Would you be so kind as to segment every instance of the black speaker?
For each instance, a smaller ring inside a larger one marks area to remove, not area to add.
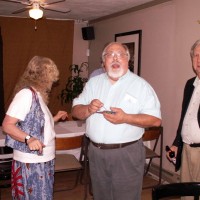
[[[87,26],[89,27],[83,27],[82,30],[82,34],[83,40],[94,40],[95,38],[94,32],[94,28],[91,26]]]

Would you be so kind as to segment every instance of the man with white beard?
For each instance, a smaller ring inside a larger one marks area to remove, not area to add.
[[[160,126],[161,120],[160,104],[156,94],[151,86],[143,79],[130,71],[128,64],[130,58],[130,54],[127,46],[117,42],[112,42],[105,47],[102,54],[102,59],[106,72],[91,79],[87,82],[82,93],[73,101],[72,113],[73,117],[86,121],[86,133],[90,140],[89,151],[89,161],[94,199],[97,200],[141,200],[141,195],[144,169],[145,159],[145,152],[141,138],[144,132],[144,128],[154,126]]]

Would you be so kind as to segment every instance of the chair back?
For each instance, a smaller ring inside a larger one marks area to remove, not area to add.
[[[150,127],[145,129],[145,132],[142,139],[144,140],[142,141],[150,141],[159,139],[160,136],[163,130],[163,127],[161,126],[159,127]]]
[[[86,157],[87,150],[85,134],[84,135],[76,136],[72,136],[63,138],[59,138],[57,137],[55,141],[56,151],[57,151],[55,159],[55,172],[61,172],[76,171],[77,173],[74,183],[64,187],[54,190],[54,192],[56,192],[74,189],[77,185],[80,179],[81,184],[82,179],[84,179],[84,200],[87,199],[87,167],[88,169],[87,162],[87,155]],[[80,149],[80,153],[79,158],[75,157],[74,155],[69,152],[65,152],[65,150],[72,150],[74,149]],[[60,150],[62,152],[58,153]]]
[[[194,198],[194,200],[199,200],[200,192],[200,182],[183,182],[181,183],[174,183],[163,185],[156,186],[152,188],[152,200],[159,200],[163,198],[171,197],[170,199],[173,197],[193,196]]]
[[[0,188],[4,188],[12,186],[11,185],[11,174],[12,162],[13,158],[12,157],[13,149],[9,147],[5,146],[0,146]]]
[[[68,137],[62,138],[56,138],[55,144],[56,148],[56,150],[69,150],[78,148],[82,147],[83,137],[85,136],[81,135],[79,136]]]
[[[8,154],[12,154],[13,153],[13,149],[9,147],[5,146],[0,146],[0,155]]]
[[[152,127],[146,128],[142,138],[144,142],[150,141],[154,141],[155,139],[155,142],[153,146],[153,151],[155,151],[159,140],[160,138],[160,156],[162,156],[163,139],[163,127],[161,126],[159,127]]]
[[[145,166],[144,174],[146,177],[151,170],[153,159],[158,159],[159,161],[159,173],[158,175],[159,179],[158,184],[161,184],[162,176],[162,160],[163,142],[163,127],[161,126],[159,127],[152,127],[146,128],[142,138],[144,143],[146,154],[146,159],[149,159]],[[145,188],[149,188],[156,185],[154,184],[156,183],[150,183],[152,184],[144,185],[143,184],[143,189]],[[146,142],[150,142],[150,147],[148,143],[146,145]],[[158,151],[156,151],[157,149],[158,147]]]

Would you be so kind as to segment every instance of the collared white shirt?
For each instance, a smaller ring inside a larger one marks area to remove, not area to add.
[[[91,79],[87,82],[82,93],[79,97],[75,98],[73,102],[73,106],[80,104],[86,105],[90,103],[93,99],[99,99],[103,103],[106,109],[110,110],[110,107],[114,107],[121,108],[125,113],[132,114],[146,114],[161,118],[160,108],[160,104],[156,94],[153,89],[145,80],[129,71],[125,75],[118,80],[115,84],[111,84],[108,78],[107,73],[102,74]],[[99,143],[121,143],[128,142],[140,139],[144,133],[144,129],[139,127],[127,124],[114,124],[108,121],[104,118],[102,114],[96,113],[87,118],[86,123],[86,133],[92,141]]]
[[[182,133],[181,132],[182,138],[184,143],[189,144],[196,143],[200,143],[200,129],[198,124],[197,115],[200,103],[200,81],[198,77],[197,76],[193,84],[195,88],[194,89],[189,105],[183,122]]]

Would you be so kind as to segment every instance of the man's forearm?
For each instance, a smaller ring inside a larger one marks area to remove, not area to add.
[[[77,105],[73,107],[72,110],[72,116],[76,118],[81,120],[85,120],[87,118],[91,115],[88,110],[88,105]]]
[[[135,115],[127,115],[127,118],[126,119],[128,124],[130,124],[142,127],[144,128],[154,126],[160,126],[161,124],[161,119],[160,119],[156,117],[144,114],[137,114]]]

